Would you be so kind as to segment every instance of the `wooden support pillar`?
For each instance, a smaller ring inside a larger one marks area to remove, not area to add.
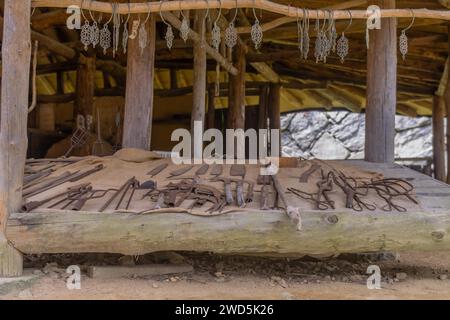
[[[228,128],[233,129],[245,129],[245,86],[246,64],[246,54],[244,45],[238,43],[233,51],[235,66],[238,70],[238,74],[236,76],[230,75],[229,101],[228,122]]]
[[[216,114],[215,109],[215,88],[211,85],[208,89],[208,102],[207,121],[207,128],[210,129],[216,128],[215,127]]]
[[[281,85],[278,83],[271,83],[269,91],[268,101],[268,105],[267,105],[270,122],[270,129],[281,129]],[[280,151],[281,153],[281,132],[280,134],[280,142],[279,140]]]
[[[130,40],[128,44],[127,75],[125,102],[124,127],[123,138],[122,144],[124,148],[137,148],[146,150],[150,150],[151,146],[151,136],[154,101],[154,76],[155,54],[156,24],[155,26],[156,16],[152,13],[146,25],[148,36],[148,43],[145,49],[141,50],[138,39]]]
[[[280,129],[281,125],[280,114],[281,90],[281,85],[277,83],[272,83],[270,86],[268,102],[268,110],[270,121],[270,128],[273,129]]]
[[[445,90],[445,101],[446,105],[447,123],[447,176],[447,183],[450,184],[450,72],[448,72],[447,86]],[[449,58],[450,56],[450,24],[448,25],[449,45]]]
[[[193,92],[193,107],[191,117],[191,129],[193,133],[194,121],[201,121],[204,125],[206,109],[206,100],[207,92],[206,94],[207,78],[207,60],[205,42],[199,41],[201,42],[194,43],[193,51],[194,55],[194,62],[193,71],[194,75]],[[206,41],[205,14],[207,13],[203,10],[195,11],[194,29],[200,36],[203,41]]]
[[[88,55],[80,54],[79,58],[79,62],[77,71],[76,86],[76,97],[74,113],[74,120],[78,114],[85,116],[92,116],[93,114],[94,101],[95,89],[95,83],[96,61],[95,55]]]
[[[267,129],[267,125],[268,121],[267,122],[268,116],[268,101],[269,87],[267,86],[261,86],[260,91],[259,102],[258,123],[258,129]]]
[[[444,102],[442,98],[438,96],[433,96],[433,112],[432,117],[433,127],[433,155],[434,173],[434,177],[438,180],[442,181],[446,181],[445,168],[445,144],[444,121],[445,113],[444,106]]]
[[[367,64],[367,97],[366,120],[365,153],[366,160],[371,162],[388,163],[394,162],[395,148],[394,140],[395,136],[396,89],[397,87],[397,22],[395,18],[383,18],[381,21],[381,29],[371,30]],[[395,9],[395,0],[377,0],[371,2],[383,9]]]
[[[22,203],[22,189],[27,147],[27,128],[28,102],[31,50],[31,35],[30,24],[31,0],[4,0],[4,20],[2,49],[2,76],[0,122],[0,257],[0,277],[18,276],[22,274],[23,265],[22,256],[17,250],[13,248],[6,238],[5,233],[8,217],[10,213],[19,211]]]

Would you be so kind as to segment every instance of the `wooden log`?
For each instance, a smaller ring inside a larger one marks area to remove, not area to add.
[[[234,59],[238,73],[236,76],[230,75],[229,109],[228,116],[228,129],[241,129],[245,130],[245,84],[246,66],[245,49],[239,42],[233,52]]]
[[[336,211],[330,213],[319,211],[302,211],[302,231],[297,231],[296,226],[284,212],[276,211],[254,212],[234,212],[211,218],[199,217],[178,213],[130,214],[121,213],[103,214],[90,212],[26,213],[12,214],[8,223],[7,236],[20,251],[28,254],[51,253],[116,253],[128,255],[141,255],[152,252],[165,251],[203,251],[221,253],[245,253],[262,254],[269,253],[292,254],[333,254],[349,252],[360,252],[428,250],[450,250],[450,216],[448,211],[410,212],[406,213],[384,212],[366,212],[359,214],[349,211]]]
[[[215,87],[210,85],[208,88],[208,102],[207,121],[207,129],[211,129],[215,128],[216,110],[215,101]]]
[[[372,162],[394,162],[394,145],[395,127],[397,67],[397,48],[396,19],[382,19],[380,31],[376,29],[370,31],[370,41],[367,59],[367,97],[366,120],[365,153],[366,160]],[[382,8],[395,8],[395,0],[377,0],[372,2]]]
[[[206,46],[205,48],[206,40],[206,28],[205,19],[206,11],[202,10],[195,12],[194,29],[199,35],[202,41],[194,43],[194,60],[193,71],[194,75],[193,92],[193,107],[191,117],[191,132],[194,133],[194,122],[199,121],[202,123],[202,128],[204,127],[206,110],[206,99],[207,95],[206,91],[207,81],[207,71],[206,67],[207,63]]]
[[[27,147],[27,131],[28,103],[31,51],[31,37],[30,22],[31,0],[18,1],[14,0],[4,0],[4,21],[2,49],[2,74],[0,122],[0,237],[0,277],[17,276],[21,275],[23,267],[21,254],[11,246],[5,234],[6,226],[9,214],[20,209],[22,200],[22,187]]]
[[[445,109],[444,102],[443,98],[434,95],[433,102],[433,112],[432,116],[433,130],[433,155],[434,175],[436,179],[442,181],[446,181],[445,166],[445,136],[444,127]]]
[[[270,86],[268,102],[268,110],[270,125],[270,129],[275,129],[280,130],[281,126],[281,85],[279,84],[272,83]],[[281,132],[280,135],[280,139],[279,143],[280,151],[279,155],[281,155]],[[271,155],[274,156],[276,155]]]
[[[165,13],[170,11],[189,10],[214,9],[220,8],[225,9],[244,8],[254,8],[295,18],[301,18],[305,16],[305,12],[300,8],[277,3],[266,0],[239,0],[236,4],[236,0],[211,0],[207,3],[202,1],[192,0],[166,1],[161,8],[160,2],[150,2],[148,6],[144,3],[131,3],[130,7],[126,4],[118,4],[117,12],[124,15],[130,13],[146,13],[149,11],[153,13],[157,13],[161,11]],[[33,7],[43,7],[66,8],[72,5],[76,5],[80,6],[80,0],[32,0]],[[424,18],[433,19],[450,20],[450,12],[446,10],[413,9],[416,18]],[[106,13],[112,13],[112,8],[110,3],[99,1],[93,1],[82,3],[82,9]],[[381,17],[386,18],[411,18],[411,9],[383,9],[381,12]],[[350,10],[354,19],[367,19],[368,15],[367,10]],[[348,20],[349,15],[347,10],[336,10],[333,17],[338,20]],[[328,19],[330,15],[324,10],[320,10],[318,13],[318,19]],[[315,10],[309,10],[307,16],[312,20],[317,19],[317,14]]]
[[[128,54],[125,107],[123,142],[123,147],[128,148],[138,148],[146,150],[150,150],[151,146],[151,140],[152,124],[154,101],[154,66],[156,31],[156,16],[152,14],[146,26],[148,34],[149,42],[146,48],[141,51],[138,41],[128,41]]]
[[[447,76],[448,76],[446,88],[445,93],[446,112],[447,116],[447,183],[450,184],[450,72],[447,72]],[[448,33],[450,36],[450,23],[448,26]],[[449,56],[450,54],[450,37],[449,39]]]
[[[86,56],[80,53],[77,72],[76,85],[76,98],[74,112],[74,119],[79,114],[86,116],[93,116],[95,85],[96,60],[95,56]]]
[[[267,129],[268,127],[268,104],[269,86],[262,86],[260,89],[259,102],[258,123],[258,129]]]

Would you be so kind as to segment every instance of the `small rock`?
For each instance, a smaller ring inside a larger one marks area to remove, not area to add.
[[[37,269],[36,269],[32,271],[32,274],[35,275],[43,275],[43,272],[41,270]]]
[[[153,282],[152,287],[156,289],[160,287],[155,283],[154,284]]]
[[[278,276],[271,276],[271,280],[276,281],[274,282],[278,282],[282,280],[282,278]]]
[[[26,289],[24,290],[20,292],[19,291],[18,298],[25,300],[28,300],[33,298],[33,295],[31,291],[29,290],[31,289]]]
[[[220,278],[224,277],[224,274],[221,272],[215,272],[214,275],[215,277]]]
[[[393,284],[394,283],[394,279],[390,278],[388,279],[387,280],[388,284]],[[399,280],[397,279],[396,279],[397,281]]]
[[[396,279],[401,280],[405,280],[407,278],[407,274],[403,272],[399,272],[401,273],[396,273]]]
[[[332,279],[332,277],[328,275],[323,278],[327,281],[331,281]]]
[[[281,294],[283,299],[286,300],[294,300],[296,299],[295,296],[294,297],[291,293],[287,292],[282,292]]]
[[[283,279],[282,278],[280,282],[279,280],[279,285],[284,288],[287,288],[288,286],[285,280]]]
[[[445,274],[441,274],[440,276],[439,274],[439,279],[442,280],[447,280],[448,278],[449,277]]]

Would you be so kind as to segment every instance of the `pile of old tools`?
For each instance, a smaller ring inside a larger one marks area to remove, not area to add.
[[[419,204],[413,196],[414,187],[407,180],[390,178],[388,179],[359,179],[352,177],[346,176],[343,172],[333,169],[326,173],[319,165],[313,165],[300,179],[300,183],[306,183],[310,174],[318,170],[321,170],[321,178],[316,182],[317,191],[312,193],[294,188],[288,188],[289,192],[305,200],[313,202],[317,210],[324,210],[335,209],[336,206],[335,201],[331,200],[330,193],[336,190],[333,188],[336,186],[345,194],[345,207],[360,212],[365,210],[374,211],[378,208],[384,211],[392,211],[405,212],[408,210],[394,201],[394,199],[403,198],[415,204]],[[370,202],[364,198],[369,198],[369,193],[373,200],[381,200],[384,204],[376,206],[378,201]]]
[[[24,200],[23,211],[29,212],[46,204],[51,203],[50,209],[63,205],[61,209],[65,209],[72,205],[72,210],[81,210],[84,205],[88,200],[98,198],[103,196],[111,190],[93,190],[89,183],[70,187],[64,192],[40,201],[36,201],[28,202],[27,199],[37,196],[43,193],[54,189],[68,183],[75,183],[96,173],[104,169],[103,164],[99,164],[91,168],[83,171],[79,170],[73,172],[67,171],[55,177],[49,177],[53,169],[48,168],[40,172],[31,173],[25,176],[25,180],[23,188],[23,194]]]
[[[165,187],[158,189],[155,182],[154,188],[145,194],[142,199],[148,198],[154,202],[153,206],[148,210],[153,210],[160,209],[164,207],[181,207],[186,200],[187,203],[186,209],[192,209],[196,207],[202,207],[208,204],[208,208],[204,209],[209,213],[218,212],[222,212],[225,206],[235,204],[239,207],[245,207],[246,204],[253,201],[254,193],[254,183],[250,181],[245,180],[246,173],[246,169],[245,165],[234,165],[231,167],[229,177],[222,177],[224,169],[222,165],[215,165],[211,166],[206,164],[197,169],[192,176],[184,176],[196,167],[192,165],[188,165],[169,173],[168,179],[170,181]],[[168,164],[161,164],[148,173],[151,177],[155,177],[167,168]],[[211,182],[223,182],[224,188],[222,192],[215,187],[210,185]],[[233,184],[237,185],[234,193],[232,187]],[[205,178],[209,173],[210,179]],[[244,185],[248,185],[245,192]]]

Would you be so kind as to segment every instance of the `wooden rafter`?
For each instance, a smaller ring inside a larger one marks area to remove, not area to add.
[[[237,1],[233,0],[211,0],[207,1],[183,0],[181,1],[173,1],[161,3],[160,1],[156,2],[140,3],[131,3],[129,8],[128,4],[119,4],[117,10],[118,14],[139,13],[145,13],[150,12],[154,13],[184,10],[198,10],[210,8],[211,9],[217,9],[221,7],[224,9],[243,8],[253,8],[275,13],[294,18],[307,16],[311,19],[328,19],[329,15],[327,11],[323,10],[311,10],[306,13],[301,9],[265,0],[241,0]],[[112,7],[111,3],[96,1],[91,2],[79,0],[33,0],[31,5],[35,8],[42,7],[50,7],[65,8],[76,4],[84,9],[106,13],[112,13]],[[450,20],[450,11],[445,10],[412,9],[416,18],[422,18],[446,20]],[[382,18],[411,18],[411,9],[382,9],[380,12]],[[367,19],[371,15],[365,10],[351,10],[353,19]],[[349,19],[349,14],[347,10],[334,10],[334,17],[336,20],[345,19]]]

